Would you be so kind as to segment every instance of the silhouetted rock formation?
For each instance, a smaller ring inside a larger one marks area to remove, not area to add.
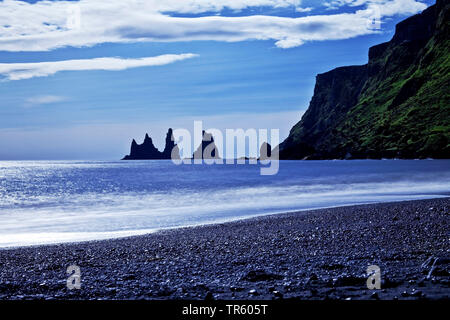
[[[179,149],[178,147],[173,140],[173,131],[170,127],[166,136],[165,148],[162,154],[164,160],[165,159],[180,159]]]
[[[260,155],[259,160],[266,160],[271,158],[272,154],[272,149],[271,145],[265,142],[261,145],[260,150]]]
[[[201,144],[194,153],[193,156],[194,159],[220,159],[219,151],[216,146],[212,134],[207,133],[203,129],[202,136],[202,142]]]
[[[175,159],[180,159],[178,147],[173,140],[173,133],[172,129],[169,129],[166,138],[166,143],[164,151],[160,152],[154,145],[152,139],[146,134],[144,141],[141,145],[137,144],[134,138],[131,145],[130,155],[125,156],[122,160],[165,160],[174,158]]]

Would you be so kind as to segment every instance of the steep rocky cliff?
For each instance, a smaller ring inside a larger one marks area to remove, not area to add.
[[[280,159],[384,158],[450,158],[450,103],[449,0],[438,0],[436,5],[430,7],[420,14],[410,17],[397,25],[395,35],[391,41],[369,48],[369,64],[361,66],[342,67],[317,76],[314,94],[309,107],[299,123],[292,128],[289,136],[280,146]]]

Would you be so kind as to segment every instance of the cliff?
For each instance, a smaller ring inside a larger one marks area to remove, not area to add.
[[[450,158],[450,90],[449,19],[449,0],[438,0],[436,4],[419,14],[402,21],[397,25],[395,34],[391,41],[370,48],[368,64],[361,66],[342,67],[317,76],[314,94],[309,107],[300,121],[292,128],[288,137],[280,146],[280,159],[406,158]]]

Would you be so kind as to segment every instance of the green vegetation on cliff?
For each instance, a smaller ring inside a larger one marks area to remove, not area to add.
[[[369,63],[363,66],[343,67],[318,76],[313,98],[308,109],[299,123],[293,127],[288,138],[280,146],[280,157],[285,159],[374,158],[450,158],[450,99],[449,10],[448,0],[438,0],[436,5],[430,7],[420,14],[406,19],[397,25],[395,35],[391,41],[371,48],[369,52]]]

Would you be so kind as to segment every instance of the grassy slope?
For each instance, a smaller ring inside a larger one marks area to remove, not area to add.
[[[354,142],[353,148],[355,153],[363,153],[367,150],[375,152],[385,151],[384,156],[400,156],[405,157],[424,156],[441,157],[449,153],[450,131],[450,67],[449,44],[448,38],[438,42],[434,36],[421,50],[412,64],[398,64],[399,57],[408,56],[409,50],[408,44],[396,45],[390,48],[381,58],[385,67],[395,71],[386,73],[386,78],[377,77],[369,81],[360,97],[359,102],[349,113],[347,119],[338,129],[346,136],[351,137]],[[348,147],[348,142],[343,142],[340,147]]]
[[[329,94],[330,87],[320,85],[315,95],[328,96],[331,101],[318,101],[314,96],[310,107],[313,112],[307,112],[302,120],[292,129],[290,137],[281,145],[282,157],[284,148],[290,152],[285,152],[285,158],[302,158],[306,156],[314,158],[342,158],[350,154],[355,158],[369,158],[391,157],[414,158],[421,157],[450,158],[450,72],[448,4],[441,8],[433,37],[420,41],[392,41],[374,48],[378,52],[371,57],[368,67],[369,75],[355,105],[345,108],[345,113],[334,117],[336,121],[325,128],[310,124],[324,122],[318,117],[314,118],[314,113],[323,117],[323,112],[316,111],[326,105],[327,112],[343,112],[338,108],[330,111],[329,105],[338,105],[342,102],[332,100],[336,96]],[[354,86],[358,90],[351,81],[347,81],[349,86]]]

